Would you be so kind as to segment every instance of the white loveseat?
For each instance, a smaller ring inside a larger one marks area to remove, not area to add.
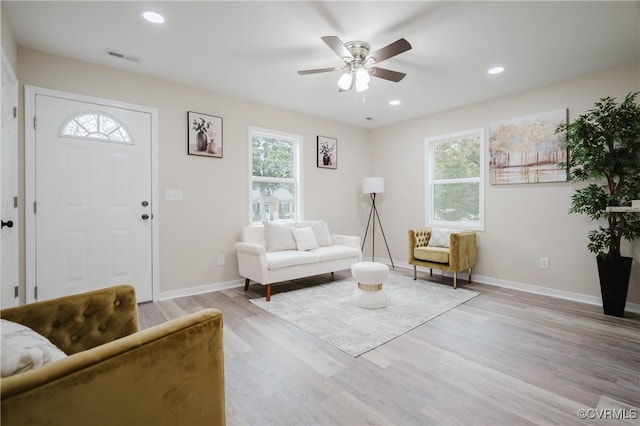
[[[266,286],[266,301],[270,300],[272,284],[289,280],[348,269],[355,263],[361,261],[360,237],[355,236],[331,234],[328,225],[321,221],[307,221],[309,222],[287,223],[266,222],[262,225],[242,227],[241,242],[235,242],[240,276],[245,278],[245,292],[251,280]]]

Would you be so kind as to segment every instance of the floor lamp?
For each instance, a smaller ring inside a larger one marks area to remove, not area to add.
[[[370,194],[372,203],[361,251],[365,249],[364,248],[370,224],[372,228],[372,262],[375,258],[375,221],[377,220],[380,226],[392,267],[395,268],[380,219],[377,210],[375,202],[377,193],[384,193],[384,178],[380,177],[368,177],[363,179],[362,190],[364,194]]]

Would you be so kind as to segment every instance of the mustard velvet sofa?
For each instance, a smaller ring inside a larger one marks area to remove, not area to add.
[[[107,426],[132,425],[225,425],[225,415],[223,348],[223,316],[219,310],[207,309],[140,331],[134,287],[124,285],[1,310],[0,318],[25,325],[47,338],[69,356],[36,369],[4,378],[0,382],[2,426],[22,425],[102,425]]]
[[[408,233],[409,247],[409,264],[413,265],[414,271],[414,280],[417,280],[417,266],[428,267],[431,275],[434,268],[453,273],[453,287],[457,289],[457,272],[468,270],[468,281],[471,282],[472,268],[477,264],[476,232],[463,230],[450,232],[448,247],[433,247],[428,245],[432,232],[432,228],[428,227],[420,228],[410,229]]]

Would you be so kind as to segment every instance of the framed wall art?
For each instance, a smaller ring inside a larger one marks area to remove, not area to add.
[[[492,123],[487,127],[489,146],[489,171],[491,184],[515,184],[557,182],[567,181],[568,177],[566,168],[560,167],[560,163],[567,163],[566,134],[555,132],[559,125],[568,123],[568,110],[565,108],[506,120]]]
[[[194,155],[221,158],[223,157],[223,123],[221,117],[189,111],[188,110],[187,115],[188,141],[188,155]]]
[[[321,168],[332,169],[337,169],[337,139],[319,135],[317,138],[317,167]]]

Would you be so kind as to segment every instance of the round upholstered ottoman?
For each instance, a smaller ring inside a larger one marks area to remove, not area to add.
[[[359,262],[352,265],[351,270],[352,276],[357,281],[357,285],[352,297],[352,302],[355,306],[367,309],[377,309],[386,307],[388,303],[387,297],[383,289],[383,283],[386,279],[388,274],[388,266],[384,264],[373,262]]]

